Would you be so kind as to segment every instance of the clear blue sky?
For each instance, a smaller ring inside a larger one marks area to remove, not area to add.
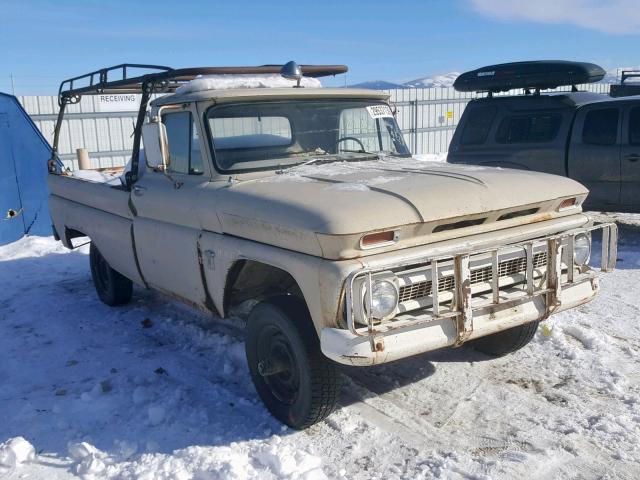
[[[17,94],[54,94],[60,80],[98,68],[123,62],[154,63],[177,67],[279,63],[294,59],[300,63],[344,63],[350,66],[347,83],[378,79],[405,81],[431,74],[459,71],[493,63],[518,60],[551,58],[593,61],[608,69],[620,66],[640,65],[640,9],[635,0],[611,0],[607,2],[592,0],[406,0],[384,1],[321,0],[207,1],[172,0],[140,1],[0,0],[0,91],[11,91],[9,76],[14,75]],[[344,78],[332,82],[344,85]]]

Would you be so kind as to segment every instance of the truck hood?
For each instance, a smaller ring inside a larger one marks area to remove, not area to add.
[[[535,172],[421,161],[417,159],[385,157],[379,160],[341,162],[293,167],[279,174],[233,183],[218,195],[218,211],[224,232],[258,241],[328,258],[350,258],[384,250],[366,250],[359,247],[363,233],[392,229],[398,232],[395,248],[400,248],[530,222],[545,220],[566,214],[557,212],[559,204],[566,198],[578,197],[580,204],[588,192],[581,184],[567,178]],[[568,214],[577,213],[577,208]]]

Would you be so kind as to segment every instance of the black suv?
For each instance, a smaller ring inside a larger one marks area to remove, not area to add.
[[[590,209],[640,212],[640,95],[616,98],[609,95],[575,91],[570,92],[540,93],[539,89],[534,93],[512,96],[493,96],[491,92],[500,90],[494,85],[488,97],[472,100],[466,108],[450,145],[447,162],[535,170],[570,177],[584,184],[590,191],[585,207]],[[523,85],[510,81],[509,88],[535,88],[535,84]],[[486,67],[481,71],[494,71],[501,66]],[[467,78],[466,91],[472,88]],[[524,62],[515,65],[534,63]]]

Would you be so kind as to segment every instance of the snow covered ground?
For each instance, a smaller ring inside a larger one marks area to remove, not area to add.
[[[199,479],[292,478],[406,479],[609,478],[634,479],[640,478],[640,249],[640,229],[626,229],[622,233],[619,269],[603,279],[601,295],[592,303],[550,319],[528,347],[508,357],[495,360],[466,348],[435,352],[371,369],[344,368],[345,385],[339,409],[323,422],[301,433],[285,428],[269,416],[253,389],[244,359],[241,324],[236,321],[216,321],[153,292],[136,289],[131,305],[111,309],[98,301],[91,282],[86,246],[71,253],[49,238],[27,238],[0,249],[0,478],[40,478]]]

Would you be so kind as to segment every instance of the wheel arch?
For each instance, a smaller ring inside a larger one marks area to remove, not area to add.
[[[202,273],[213,302],[221,315],[228,316],[230,307],[240,302],[242,298],[251,298],[250,289],[261,299],[283,293],[297,296],[305,301],[318,334],[323,327],[337,325],[341,308],[341,298],[343,294],[344,280],[352,269],[360,266],[359,262],[337,262],[241,238],[209,232],[203,232],[199,240],[199,248],[202,254],[203,269]],[[252,275],[255,277],[248,284],[243,280]],[[258,279],[262,280],[262,285],[258,286]],[[271,279],[272,285],[265,284]]]
[[[224,312],[250,299],[260,300],[271,297],[277,297],[287,295],[292,295],[307,303],[299,283],[292,274],[283,268],[259,260],[241,258],[234,260],[227,272],[224,289],[223,304]]]

